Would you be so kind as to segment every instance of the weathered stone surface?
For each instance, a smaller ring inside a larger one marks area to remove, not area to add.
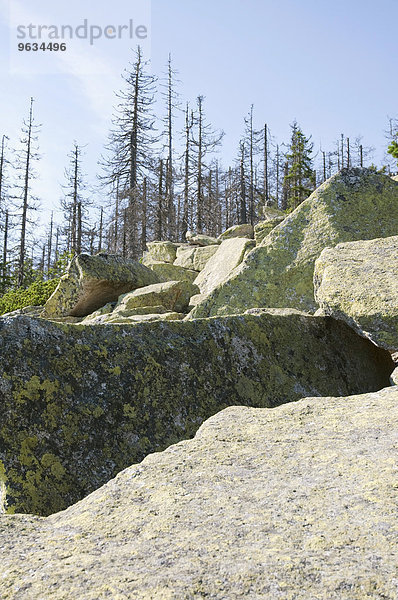
[[[257,245],[259,245],[271,231],[285,219],[286,214],[282,214],[284,215],[276,218],[263,221],[257,224],[254,229],[254,234],[255,240]]]
[[[177,265],[158,261],[154,261],[146,264],[148,267],[155,272],[160,282],[171,281],[187,281],[193,283],[198,274],[198,272],[194,270],[185,268]]]
[[[228,405],[273,406],[305,396],[358,393],[385,387],[394,366],[390,354],[358,335],[344,323],[330,318],[264,311],[260,314],[187,321],[95,325],[65,325],[24,316],[0,319],[0,404],[1,408],[0,461],[6,471],[9,505],[18,511],[45,514],[62,509],[103,484],[119,471],[153,451],[192,435],[203,420]]]
[[[260,245],[251,252],[230,278],[215,289],[202,304],[196,307],[193,316],[199,317],[242,312],[248,308],[266,306],[291,307],[313,312],[317,307],[313,295],[313,273],[315,260],[324,248],[342,242],[396,235],[398,228],[398,184],[389,177],[369,169],[352,168],[343,170],[322,185],[278,226],[270,232]]]
[[[269,206],[263,206],[262,212],[263,214],[263,222],[269,221],[273,221],[277,219],[283,220],[286,216],[285,212],[277,208]]]
[[[112,313],[113,310],[116,303],[117,302],[113,303],[107,303],[107,304],[96,311],[90,314],[83,319],[82,318],[81,323],[85,324],[89,322],[94,322],[104,315],[108,315],[108,314]]]
[[[120,310],[113,312],[114,305],[106,305],[111,309],[104,311],[99,310],[87,317],[80,322],[84,325],[93,325],[115,322],[132,322],[126,319],[127,318],[144,315],[148,315],[152,318],[146,320],[154,320],[155,317],[169,312],[164,306],[152,306],[138,307],[127,310],[128,309]]]
[[[6,313],[4,313],[0,316],[5,317],[10,317],[22,315],[37,316],[41,314],[43,310],[43,306],[35,306],[31,305]],[[197,277],[197,272],[196,275]]]
[[[144,255],[143,259],[143,263],[147,265],[147,262],[156,261],[160,261],[169,263],[173,263],[176,257],[176,253],[178,245],[172,242],[168,241],[156,241],[152,242],[147,243],[148,252]]]
[[[182,312],[188,307],[190,297],[198,293],[199,288],[195,285],[186,281],[166,281],[141,288],[120,297],[113,313],[128,310],[140,307],[159,306],[160,305],[172,311]]]
[[[218,239],[222,241],[229,239],[238,237],[239,238],[244,238],[253,239],[254,235],[254,227],[250,224],[239,224],[241,225],[236,225],[229,228],[221,234],[219,235]]]
[[[188,231],[186,234],[186,238],[189,243],[194,245],[203,246],[216,245],[220,244],[220,240],[216,238],[203,234],[198,234]]]
[[[218,250],[218,245],[211,245],[213,246],[201,247],[181,247],[177,249],[177,258],[173,265],[200,272],[205,266],[208,261]]]
[[[186,313],[171,312],[166,309],[164,310],[158,310],[164,307],[153,307],[152,313],[150,311],[143,313],[135,312],[134,310],[122,311],[117,311],[105,317],[101,320],[101,324],[133,324],[145,322],[182,320],[186,317]]]
[[[196,294],[190,298],[190,305],[191,307],[195,306],[204,300],[206,296],[201,294]]]
[[[364,241],[351,242],[339,244],[334,248],[325,249],[315,263],[314,280],[315,297],[323,313],[344,320],[361,334],[368,337],[377,344],[392,351],[398,350],[398,235],[393,237]]]
[[[395,600],[398,596],[396,543],[398,534],[396,464],[398,387],[391,387],[376,393],[345,397],[308,398],[270,410],[231,406],[206,421],[193,440],[181,442],[160,453],[147,456],[142,462],[127,469],[106,485],[66,511],[44,519],[23,515],[4,515],[0,517],[1,563],[0,593],[2,600],[75,600],[131,598],[137,600],[213,599],[350,600],[378,599]]]
[[[162,305],[153,305],[151,306],[139,306],[134,308],[124,309],[120,308],[117,312],[119,316],[131,316],[152,314],[162,314],[168,312],[168,309]]]
[[[89,315],[109,302],[116,301],[120,295],[132,290],[158,281],[156,274],[148,268],[134,260],[126,259],[116,255],[100,254],[93,256],[86,254],[81,254],[72,260],[68,267],[67,273],[62,277],[58,286],[52,295],[45,304],[42,315],[48,318],[70,316],[80,317]]]
[[[231,275],[232,271],[241,263],[247,250],[253,248],[255,244],[254,240],[241,237],[235,237],[233,238],[224,240],[218,248],[217,252],[210,258],[203,269],[196,278],[194,282],[199,288],[201,294],[208,294]]]

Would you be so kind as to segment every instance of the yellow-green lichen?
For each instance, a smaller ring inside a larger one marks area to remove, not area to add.
[[[47,514],[64,508],[92,491],[127,466],[142,459],[149,452],[162,449],[171,443],[193,436],[201,423],[211,415],[232,404],[251,406],[273,406],[308,395],[355,393],[388,385],[392,362],[388,354],[358,336],[346,325],[327,318],[314,318],[295,311],[285,310],[193,321],[161,322],[131,326],[123,325],[87,327],[79,325],[50,323],[43,320],[20,317],[0,321],[0,335],[3,342],[2,369],[7,375],[0,380],[0,394],[3,412],[0,427],[0,458],[6,470],[9,511]],[[29,339],[29,354],[20,343],[21,339]]]

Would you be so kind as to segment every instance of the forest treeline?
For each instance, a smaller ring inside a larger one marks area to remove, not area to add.
[[[205,98],[200,94],[192,105],[183,102],[178,91],[179,84],[170,55],[164,74],[159,78],[151,74],[139,47],[124,76],[124,87],[117,95],[111,130],[98,169],[98,185],[102,191],[100,205],[87,186],[84,165],[84,146],[75,140],[71,146],[61,198],[62,222],[55,222],[52,214],[46,230],[37,236],[35,222],[39,208],[39,199],[32,194],[32,184],[40,168],[39,151],[40,126],[35,122],[33,98],[23,125],[18,150],[4,133],[1,139],[0,158],[0,293],[30,285],[34,281],[51,279],[59,275],[68,259],[76,253],[106,251],[136,258],[142,254],[148,241],[166,239],[183,242],[188,229],[216,236],[232,225],[248,222],[254,224],[260,220],[264,205],[276,207],[284,211],[293,210],[320,184],[342,168],[352,166],[371,166],[373,149],[362,144],[361,138],[352,139],[339,134],[334,147],[314,152],[314,144],[297,122],[292,122],[290,140],[280,144],[273,136],[268,123],[264,122],[260,128],[255,128],[254,106],[250,107],[242,123],[242,135],[233,165],[224,166],[220,158],[224,133],[211,125],[207,119]],[[388,134],[388,153],[398,159],[398,120],[390,118]]]

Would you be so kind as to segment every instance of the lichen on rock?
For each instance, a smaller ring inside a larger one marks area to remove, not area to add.
[[[324,249],[315,264],[314,279],[315,299],[319,303],[322,313],[344,320],[361,334],[367,336],[375,343],[391,351],[398,351],[398,236],[378,239],[343,243],[333,248]]]
[[[398,387],[390,387],[377,392],[354,396],[308,398],[270,410],[239,406],[227,408],[204,423],[193,440],[184,441],[131,466],[88,497],[63,512],[44,519],[25,515],[0,515],[1,559],[0,595],[3,600],[61,600],[123,598],[167,600],[191,598],[238,599],[353,600],[397,598],[396,563],[397,520],[396,493],[396,447],[398,424]],[[134,416],[133,406],[125,404],[125,414]]]
[[[230,239],[226,239],[222,241],[217,251],[208,261],[203,269],[196,278],[194,282],[199,288],[202,295],[208,294],[231,275],[233,271],[243,260],[247,251],[251,249],[255,246],[255,242],[251,239],[240,237],[233,237]]]
[[[281,313],[274,310],[260,313],[198,320],[119,324],[111,323],[95,326],[64,324],[22,316],[0,319],[0,350],[1,354],[0,391],[2,418],[0,433],[0,457],[7,479],[8,510],[46,514],[62,509],[83,497],[107,481],[119,471],[151,452],[193,435],[202,421],[228,405],[273,406],[305,396],[359,393],[387,386],[394,366],[390,354],[358,335],[344,323],[325,317],[315,317],[286,310]]]
[[[369,169],[350,168],[342,170],[324,183],[267,235],[263,242],[250,253],[229,279],[218,286],[192,313],[192,317],[204,317],[241,312],[252,307],[290,307],[312,312],[318,308],[314,298],[313,279],[314,263],[324,248],[342,242],[391,236],[396,235],[398,228],[398,184],[388,176]]]
[[[247,223],[245,224],[241,224],[232,226],[227,229],[221,234],[217,238],[222,241],[229,239],[235,238],[239,238],[254,239],[254,230],[253,225]]]
[[[202,271],[208,261],[218,250],[218,245],[209,245],[211,246],[199,247],[190,247],[182,246],[177,249],[177,257],[174,263],[174,265],[197,271]]]
[[[121,294],[159,281],[154,272],[138,262],[115,255],[101,253],[93,256],[84,253],[74,257],[68,266],[67,272],[61,279],[56,289],[44,306],[42,316],[46,318],[73,316],[74,317],[84,317],[99,309],[110,302],[116,301]]]
[[[147,261],[146,264],[152,271],[154,271],[160,282],[171,281],[187,281],[193,283],[198,274],[197,271],[173,264],[165,262],[155,261]]]
[[[138,308],[136,307],[163,306],[172,311],[183,312],[188,307],[190,298],[199,292],[198,286],[186,281],[167,281],[146,286],[120,296],[113,313]]]
[[[144,255],[143,260],[143,264],[149,264],[153,261],[160,261],[172,264],[176,258],[176,252],[179,245],[169,241],[155,241],[153,242],[148,242],[147,247],[148,251]]]

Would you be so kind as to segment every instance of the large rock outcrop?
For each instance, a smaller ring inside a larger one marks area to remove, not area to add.
[[[145,264],[153,271],[154,271],[160,282],[173,281],[187,281],[193,283],[199,272],[189,269],[165,262],[157,261],[149,261]]]
[[[146,323],[131,325],[75,325],[56,323],[24,316],[0,319],[0,402],[2,413],[0,433],[0,475],[5,470],[9,507],[17,511],[47,514],[64,508],[100,486],[121,470],[151,452],[193,435],[202,421],[228,405],[273,406],[305,396],[359,393],[387,386],[394,366],[389,353],[361,337],[344,323],[327,317],[314,317],[290,310],[267,310],[259,313],[213,319]]]
[[[177,257],[174,263],[174,265],[193,270],[200,271],[203,269],[208,261],[217,251],[219,247],[218,245],[209,245],[211,246],[197,247],[188,247],[182,246],[177,249]]]
[[[81,254],[73,258],[68,267],[67,273],[62,277],[58,286],[43,308],[43,316],[47,318],[54,318],[70,316],[83,317],[88,315],[110,302],[116,301],[120,295],[140,287],[159,282],[155,273],[143,265],[133,260],[114,255],[100,254],[93,256],[86,254]]]
[[[283,221],[287,217],[286,213],[276,208],[266,206],[263,210],[263,215],[264,219],[255,226],[254,231],[254,235],[256,243],[260,244],[269,233],[273,229]]]
[[[253,225],[247,223],[245,224],[241,224],[232,226],[227,229],[221,234],[217,238],[222,241],[229,239],[236,238],[241,238],[254,239],[254,230]]]
[[[221,241],[217,238],[215,238],[205,234],[195,233],[191,231],[187,231],[186,236],[187,241],[191,244],[201,246],[199,247],[204,247],[212,245],[218,245]]]
[[[169,310],[182,312],[188,307],[190,298],[199,292],[198,286],[186,281],[167,281],[140,288],[121,296],[113,312],[123,311],[140,307],[163,306]]]
[[[377,393],[346,397],[308,398],[270,410],[231,406],[203,424],[194,440],[179,443],[123,471],[116,478],[68,510],[44,519],[23,515],[0,517],[0,562],[1,566],[0,591],[1,600],[97,600],[131,598],[135,600],[232,599],[358,600],[371,599],[397,600],[398,592],[396,573],[397,509],[396,452],[398,423],[398,387],[390,387]]]
[[[246,253],[254,247],[255,243],[252,239],[248,239],[243,237],[235,237],[222,241],[216,253],[209,259],[204,268],[193,282],[199,287],[201,294],[207,295],[221,283],[229,277],[232,272],[243,260]]]
[[[323,251],[315,264],[314,279],[315,297],[320,306],[322,313],[344,320],[362,334],[368,337],[377,344],[392,351],[398,351],[398,236],[386,238],[338,244],[335,248],[328,248]]]
[[[148,251],[144,254],[143,261],[144,264],[150,263],[153,261],[160,261],[165,262],[171,264],[175,261],[178,244],[168,241],[155,241],[153,242],[148,242],[147,247]]]
[[[217,287],[206,300],[194,309],[192,316],[197,317],[238,313],[252,307],[270,306],[292,307],[314,312],[317,307],[313,295],[313,278],[314,264],[323,249],[341,242],[392,236],[398,233],[398,184],[389,177],[370,169],[353,168],[344,170],[329,179],[267,235],[263,242],[251,252],[226,282]]]

